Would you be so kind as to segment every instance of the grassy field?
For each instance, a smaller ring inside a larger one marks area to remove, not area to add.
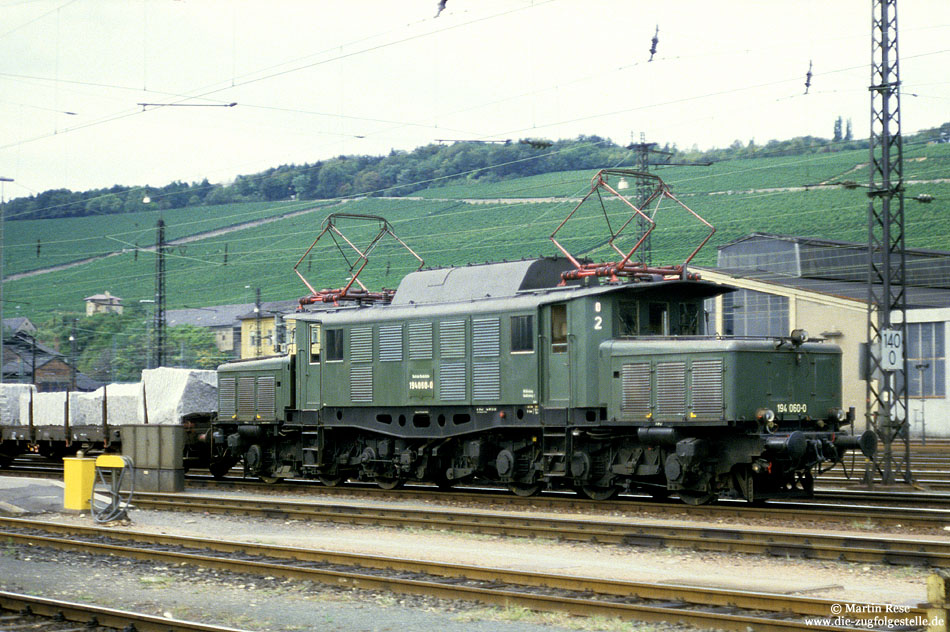
[[[8,221],[5,225],[5,274],[9,275],[31,270],[50,267],[77,260],[123,250],[153,245],[156,240],[156,227],[160,212],[152,212],[41,220]],[[205,207],[192,207],[163,211],[162,216],[166,224],[166,241],[318,205],[325,202],[305,202],[250,203]]]
[[[259,286],[264,301],[297,298],[308,292],[292,268],[317,236],[328,211],[386,216],[399,236],[425,259],[426,265],[441,266],[557,254],[549,236],[588,191],[595,171],[549,174],[505,182],[435,188],[416,194],[426,199],[363,199],[172,248],[166,261],[168,308],[251,302]],[[821,183],[848,180],[867,183],[867,151],[832,154],[723,162],[709,167],[669,167],[657,170],[681,201],[711,222],[718,230],[693,263],[713,266],[717,246],[756,231],[864,242],[867,237],[868,199],[865,188],[807,187]],[[155,255],[134,251],[134,247],[154,244],[155,214],[7,223],[6,274],[43,267],[109,252],[122,253],[64,271],[5,282],[5,316],[20,314],[41,319],[51,311],[82,311],[84,297],[107,290],[131,304],[154,297]],[[906,239],[908,247],[950,251],[950,181],[950,162],[950,145],[905,147]],[[593,198],[579,208],[557,237],[573,254],[599,260],[614,259],[605,246],[608,218],[615,229],[626,217],[626,207],[608,199],[603,207]],[[165,213],[168,240],[315,205],[307,202],[197,208]],[[657,227],[652,240],[654,263],[680,263],[706,234],[706,229],[675,204],[665,201],[657,211]],[[343,286],[349,273],[338,246],[353,260],[353,252],[326,236],[300,265],[300,272],[317,288]],[[377,248],[363,277],[370,288],[392,287],[418,263],[387,237]],[[376,233],[376,224],[339,223],[345,234],[358,244],[366,244]],[[542,202],[502,203],[496,198],[543,198]],[[636,241],[632,230],[617,241],[626,250]],[[936,199],[928,205],[911,199],[925,192]],[[41,255],[36,258],[36,239],[41,239]]]

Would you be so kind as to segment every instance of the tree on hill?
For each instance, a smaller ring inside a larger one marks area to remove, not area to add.
[[[386,156],[341,156],[312,164],[279,166],[258,174],[238,176],[231,184],[189,183],[176,181],[162,187],[115,187],[84,192],[55,189],[33,196],[15,199],[4,206],[7,219],[39,219],[125,212],[250,201],[272,202],[295,199],[330,199],[352,195],[403,196],[418,190],[455,181],[495,181],[558,171],[597,169],[609,166],[633,166],[634,156],[630,150],[601,137],[581,135],[574,139],[564,140],[525,139],[500,143],[461,141],[448,144],[431,144],[408,151],[392,151]],[[850,118],[845,123],[840,116],[835,120],[832,140],[807,136],[782,141],[771,140],[764,146],[736,141],[726,148],[679,150],[668,145],[664,149],[674,151],[674,162],[704,162],[737,159],[796,155],[867,148],[867,140],[853,141]],[[914,137],[905,137],[905,142],[947,142],[950,138],[950,122],[939,128],[921,131]],[[141,202],[146,195],[151,199],[149,205]]]
[[[137,306],[127,308],[123,314],[98,314],[90,316],[75,314],[63,314],[52,317],[39,325],[37,340],[70,356],[75,352],[76,369],[101,382],[126,382],[139,380],[142,370],[148,366],[152,350],[150,346],[152,321],[151,316]],[[167,328],[166,365],[202,369],[213,369],[229,358],[227,354],[219,351],[215,345],[214,334],[208,329],[187,325]]]

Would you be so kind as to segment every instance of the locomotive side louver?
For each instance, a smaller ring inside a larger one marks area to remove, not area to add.
[[[458,401],[466,399],[466,366],[464,362],[443,362],[440,367],[439,378],[439,399],[446,401]]]
[[[497,357],[500,352],[500,321],[496,318],[488,319],[473,319],[472,324],[472,340],[473,346],[472,353],[473,357]]]
[[[237,387],[238,387],[237,398],[237,414],[243,418],[253,418],[255,411],[255,377],[239,377]]]
[[[372,365],[353,365],[350,369],[350,399],[354,402],[373,402],[373,369]]]
[[[236,382],[234,378],[220,378],[218,382],[219,406],[218,414],[220,419],[230,419],[235,413],[235,400]]]
[[[692,365],[691,389],[692,393],[692,411],[697,418],[718,420],[723,417],[723,363],[721,359],[694,361]]]
[[[365,328],[353,329],[350,334],[350,359],[354,362],[367,362],[372,361],[372,354],[373,350],[372,341],[372,329],[368,327]]]
[[[440,354],[442,358],[460,358],[465,356],[465,321],[444,321],[440,323],[439,333],[440,341]]]
[[[257,412],[261,417],[270,419],[274,417],[276,406],[276,379],[272,376],[262,376],[258,378],[257,387]]]
[[[371,364],[354,364],[358,362],[371,362],[373,358],[373,339],[371,327],[351,329],[350,336],[350,358],[351,362],[350,371],[350,401],[355,402],[373,402],[373,368]]]
[[[409,360],[431,360],[433,356],[433,331],[431,323],[413,323],[409,325]]]
[[[473,399],[486,400],[494,400],[500,398],[500,367],[498,361],[490,361],[486,362],[473,362]]]
[[[657,363],[656,370],[656,389],[657,393],[656,410],[656,417],[681,417],[685,415],[686,399],[686,367],[685,362],[671,362]]]
[[[381,326],[379,329],[379,360],[385,362],[401,362],[403,358],[402,325],[394,325],[392,326]]]
[[[651,372],[649,363],[639,363],[622,365],[621,376],[622,387],[621,410],[623,414],[641,418],[646,417],[650,412],[650,384]]]

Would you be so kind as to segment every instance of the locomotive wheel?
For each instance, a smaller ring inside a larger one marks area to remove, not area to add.
[[[614,497],[618,494],[618,489],[615,487],[582,486],[580,489],[584,496],[592,500],[599,501],[603,501],[608,500]]]
[[[343,481],[343,477],[338,475],[334,476],[328,475],[319,475],[317,477],[321,484],[328,487],[335,487],[340,485]]]
[[[404,482],[402,479],[394,478],[381,477],[377,477],[375,480],[376,484],[382,489],[387,490],[392,490],[396,489],[401,488]]]
[[[538,484],[531,484],[513,483],[509,485],[509,490],[517,496],[526,497],[535,496],[540,492],[541,486]]]
[[[280,483],[285,479],[281,477],[259,476],[259,479],[263,482],[270,485]]]
[[[702,492],[686,490],[680,490],[678,494],[680,498],[685,504],[692,505],[700,505],[707,504],[713,501],[716,497],[713,493],[707,492]]]

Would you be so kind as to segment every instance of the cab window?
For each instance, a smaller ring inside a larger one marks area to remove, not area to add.
[[[332,330],[326,330],[326,340],[325,357],[327,361],[342,361],[344,357],[343,338],[343,329],[334,329]]]
[[[679,306],[678,330],[674,333],[677,335],[700,335],[700,306],[696,303],[681,303]]]
[[[309,327],[309,332],[310,364],[316,364],[320,362],[320,324],[311,324]]]
[[[648,304],[648,321],[646,334],[651,335],[660,335],[662,336],[669,335],[669,312],[667,303],[656,303],[652,302]]]
[[[635,301],[621,301],[618,305],[617,316],[618,314],[618,336],[634,336],[639,334],[638,303]]]
[[[567,310],[565,304],[560,304],[551,306],[551,349],[552,353],[566,353],[568,348],[568,333]]]
[[[534,336],[533,315],[519,315],[511,317],[511,352],[530,352],[534,350]]]

